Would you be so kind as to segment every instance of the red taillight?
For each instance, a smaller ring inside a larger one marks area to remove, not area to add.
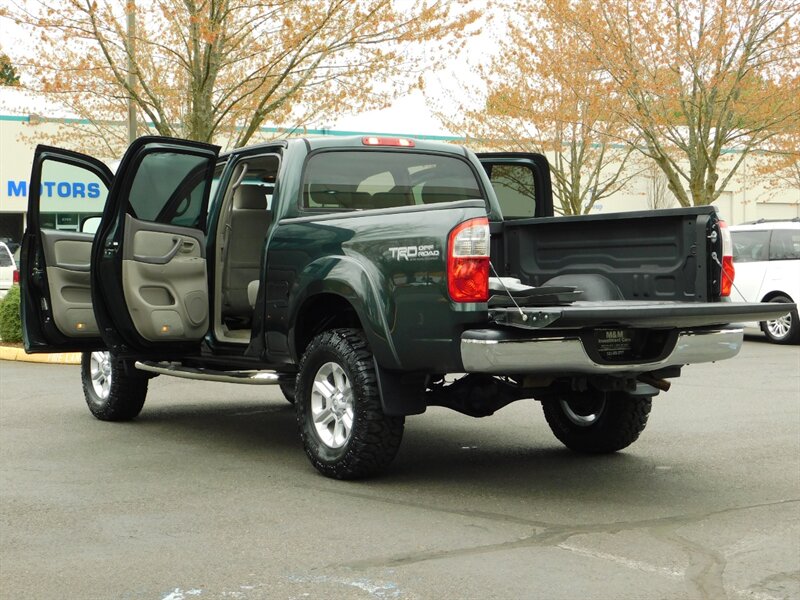
[[[415,143],[412,139],[404,138],[378,137],[372,136],[362,138],[362,145],[379,146],[410,147],[414,147]]]
[[[466,221],[460,224],[450,232],[448,240],[448,291],[451,299],[456,302],[484,302],[488,300],[489,294],[488,284],[489,276],[489,226],[487,217],[483,217]]]
[[[20,275],[19,271],[15,269],[13,272],[13,284],[19,284],[20,279]]]
[[[725,297],[730,296],[735,278],[735,271],[733,261],[733,247],[731,234],[725,221],[720,220],[719,225],[722,242],[721,278],[720,287],[720,296]]]

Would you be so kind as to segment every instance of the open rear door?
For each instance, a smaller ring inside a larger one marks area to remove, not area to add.
[[[20,281],[22,294],[21,311],[24,345],[29,353],[91,350],[104,348],[93,310],[90,288],[90,260],[96,222],[103,210],[113,175],[104,164],[88,156],[61,149],[41,145],[36,148],[28,193],[27,227],[23,239],[21,255]]]
[[[502,211],[504,220],[553,216],[552,188],[548,162],[543,155],[532,153],[507,152],[505,153],[477,153],[478,157],[490,179]]]
[[[208,144],[161,137],[142,137],[130,146],[119,166],[92,252],[92,288],[95,313],[101,334],[108,348],[121,356],[176,357],[199,352],[200,342],[209,329],[209,300],[206,255],[206,218],[212,177],[219,148]]]

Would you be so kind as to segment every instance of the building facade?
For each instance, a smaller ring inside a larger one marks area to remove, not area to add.
[[[88,124],[66,118],[44,118],[9,109],[0,103],[0,240],[20,242],[25,227],[32,160],[37,143],[52,143],[54,139],[70,139],[70,129],[86,131]],[[732,224],[763,219],[785,219],[800,218],[800,185],[780,184],[759,175],[759,155],[753,154],[746,159],[716,203],[722,217]],[[77,171],[62,170],[44,173],[41,187],[42,209],[56,229],[77,230],[87,218],[101,213],[105,199],[97,182],[83,180]],[[656,180],[661,175],[651,169],[642,169],[621,192],[595,203],[591,209],[591,213],[602,213],[676,207],[677,203],[668,191],[663,194],[663,183]],[[300,131],[295,133],[309,135],[342,135],[349,134],[390,135],[398,133],[394,126],[387,126],[387,131],[344,131],[333,129]],[[264,128],[263,138],[274,138],[288,133],[274,128]],[[435,135],[429,137],[458,143],[460,138]],[[725,159],[735,161],[733,154]],[[112,161],[120,157],[105,157]],[[397,123],[387,119],[386,123]]]

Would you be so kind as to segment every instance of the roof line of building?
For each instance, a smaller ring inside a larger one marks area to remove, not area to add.
[[[425,140],[451,142],[463,142],[467,139],[462,136],[433,135],[429,134],[415,134],[366,131],[354,131],[330,129],[326,128],[315,129],[296,127],[273,127],[261,126],[260,131],[264,133],[281,133],[309,135],[338,136],[353,136],[362,135],[396,137],[412,137],[416,139]],[[32,118],[28,115],[0,115],[0,121],[35,123],[44,122],[51,122],[75,125],[88,125],[92,122],[88,119],[72,118],[45,118],[36,116]]]

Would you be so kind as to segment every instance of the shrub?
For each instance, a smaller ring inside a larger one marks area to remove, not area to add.
[[[20,289],[19,285],[13,285],[10,289],[5,297],[0,302],[0,340],[10,343],[17,343],[22,341],[22,335],[20,315]]]

